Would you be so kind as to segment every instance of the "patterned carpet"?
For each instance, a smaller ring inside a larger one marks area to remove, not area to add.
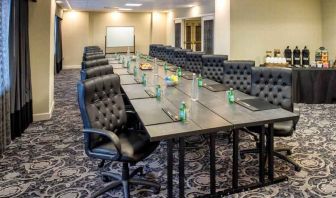
[[[81,132],[82,125],[76,99],[76,83],[79,78],[79,70],[67,70],[55,77],[55,111],[51,120],[32,124],[27,130],[22,137],[14,141],[0,159],[0,197],[61,197],[65,198],[88,197],[95,191],[101,188],[104,184],[98,174],[97,161],[90,160],[85,154],[83,148],[83,136]],[[277,143],[293,147],[293,157],[303,168],[300,173],[296,173],[292,167],[281,161],[276,160],[276,173],[289,176],[288,182],[234,195],[233,197],[336,197],[336,169],[335,165],[336,159],[336,105],[300,105],[301,117],[296,133],[290,138],[276,139]],[[186,197],[193,197],[209,192],[209,156],[206,141],[195,138],[191,138],[188,145],[198,145],[194,147],[188,147],[186,153]],[[166,145],[163,141],[159,148],[145,161],[138,164],[140,166],[145,166],[145,171],[149,173],[147,177],[153,178],[162,184],[162,189],[160,195],[153,195],[151,191],[139,187],[131,189],[133,197],[166,197]],[[228,144],[226,140],[219,135],[217,142],[217,177],[218,189],[224,189],[230,186],[231,178],[231,161],[232,145]],[[240,184],[245,184],[252,181],[256,181],[257,165],[257,156],[247,155],[245,160],[241,162],[240,177]],[[240,148],[246,148],[254,146],[253,142],[249,136],[243,136]],[[102,197],[122,197],[122,192],[120,187]],[[111,168],[116,173],[120,171],[120,164],[114,163]],[[178,179],[177,171],[174,171],[174,181],[176,186]],[[177,151],[174,156],[177,162]]]

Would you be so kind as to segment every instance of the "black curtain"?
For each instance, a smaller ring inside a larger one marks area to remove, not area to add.
[[[204,23],[204,52],[207,54],[213,54],[214,49],[214,21],[212,20],[205,20]]]
[[[175,23],[175,47],[177,48],[181,48],[181,23]]]
[[[60,17],[56,16],[56,22],[55,27],[56,29],[55,34],[56,32],[55,45],[55,72],[58,73],[62,70],[63,63],[63,59],[62,42],[62,32],[61,23],[62,19]]]
[[[29,45],[28,22],[28,0],[12,0],[11,3],[10,28],[9,49],[9,54],[11,89],[10,103],[11,107],[11,135],[12,139],[20,136],[29,125],[32,121],[32,96],[31,81],[30,60]]]

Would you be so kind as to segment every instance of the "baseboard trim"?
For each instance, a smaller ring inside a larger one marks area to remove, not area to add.
[[[33,122],[42,121],[48,120],[51,119],[53,111],[54,111],[54,101],[53,101],[49,112],[47,113],[33,114]]]
[[[81,69],[81,65],[64,65],[63,68],[64,70],[73,69]]]

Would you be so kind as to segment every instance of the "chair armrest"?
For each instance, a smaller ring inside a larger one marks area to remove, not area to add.
[[[89,129],[85,129],[84,128],[83,133],[90,134],[94,134],[108,138],[114,145],[116,148],[119,154],[121,154],[121,144],[118,136],[114,133],[110,131],[99,129],[95,129],[91,128]]]

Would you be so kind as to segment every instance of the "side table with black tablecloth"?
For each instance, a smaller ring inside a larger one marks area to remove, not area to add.
[[[293,99],[295,103],[318,104],[336,104],[336,68],[330,68],[326,69],[322,68],[293,68]]]

